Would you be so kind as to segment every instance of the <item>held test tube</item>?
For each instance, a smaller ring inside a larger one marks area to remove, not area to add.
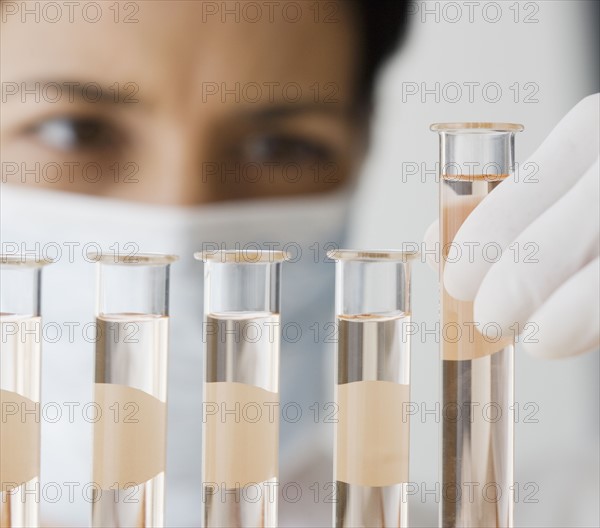
[[[407,527],[407,492],[409,448],[409,426],[406,409],[410,399],[410,346],[409,339],[411,262],[418,253],[391,251],[360,251],[336,250],[328,253],[329,258],[336,260],[336,314],[338,333],[336,393],[337,421],[335,428],[334,478],[336,485],[333,518],[334,527],[342,528],[373,527],[387,528]]]
[[[204,262],[205,338],[205,372],[203,422],[203,481],[202,515],[205,528],[243,527],[262,528],[277,526],[280,326],[280,283],[281,265],[287,256],[284,252],[256,250],[224,251],[196,253],[195,257]]]
[[[95,378],[94,398],[98,414],[94,423],[93,448],[93,478],[92,523],[93,527],[162,527],[164,520],[164,487],[166,423],[169,276],[170,264],[178,259],[173,255],[141,254],[130,256],[111,255],[92,257],[98,263]]]
[[[32,259],[19,255],[0,255],[0,326],[1,332],[0,355],[0,406],[1,410],[0,437],[0,528],[34,528],[38,526],[39,500],[35,491],[39,485],[40,463],[40,413],[41,367],[41,340],[42,336],[40,312],[41,297],[40,293],[42,268],[50,261]]]
[[[513,416],[514,336],[499,335],[494,330],[488,332],[474,321],[473,303],[455,299],[444,289],[442,280],[441,291],[442,451],[440,527],[512,527],[513,499]],[[440,209],[441,275],[452,250],[451,243],[463,222],[472,211],[498,184],[514,171],[514,135],[523,129],[522,125],[493,123],[450,123],[432,125],[431,129],[440,135]]]

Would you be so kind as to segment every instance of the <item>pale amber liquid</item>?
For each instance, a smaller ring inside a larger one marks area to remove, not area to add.
[[[9,314],[0,314],[0,389],[15,393],[39,404],[40,400],[41,350],[41,319],[37,317],[16,316]],[[37,476],[15,488],[8,490],[8,483],[0,483],[0,528],[34,527],[38,525],[39,501],[33,491],[39,488],[39,448],[37,453],[31,453],[37,467]],[[11,453],[5,453],[0,445],[0,458],[10,457]],[[7,427],[7,424],[0,424],[0,427]]]
[[[168,317],[139,314],[113,314],[97,317],[99,336],[96,346],[95,382],[125,385],[145,392],[161,401],[166,402],[167,385]],[[126,489],[121,489],[118,485],[111,489],[103,489],[99,497],[95,494],[92,508],[92,526],[97,528],[114,527],[134,527],[139,528],[162,527],[164,522],[164,470],[151,479]],[[166,430],[152,432],[165,438]],[[119,442],[114,437],[111,441]]]
[[[476,329],[470,330],[469,325],[475,322],[472,302],[460,301],[450,296],[442,286],[442,325],[457,325],[462,330],[461,339],[456,342],[441,340],[442,372],[442,478],[441,527],[475,528],[511,526],[513,501],[511,488],[513,483],[513,370],[514,350],[512,336],[504,336],[497,342],[487,339]],[[451,242],[467,217],[481,201],[504,177],[496,177],[497,181],[491,182],[483,176],[453,177],[452,182],[444,181],[440,205],[441,239],[442,248]],[[502,418],[490,420],[483,408],[501,409]],[[499,488],[501,495],[499,500],[486,500],[484,489],[494,491]],[[451,188],[464,193],[458,197],[451,192]],[[461,411],[458,416],[455,411],[458,407]]]
[[[222,384],[222,392],[232,394],[236,393],[235,384],[244,384],[248,392],[257,391],[271,401],[279,401],[280,314],[265,312],[229,312],[208,314],[206,320],[206,357],[205,384]],[[204,424],[203,440],[203,520],[205,528],[249,527],[262,528],[275,528],[277,524],[278,494],[278,474],[264,480],[248,484],[240,482],[239,486],[232,487],[218,478],[216,490],[210,483],[214,476],[235,473],[235,468],[228,468],[227,454],[216,448],[215,440],[220,432],[210,428],[218,425],[213,421]],[[243,416],[234,432],[239,438],[237,445],[245,452],[244,429],[257,435],[256,427],[265,428],[257,433],[264,436],[266,445],[278,445],[277,427],[269,427],[261,423],[245,423]],[[265,453],[261,450],[253,454],[260,459],[252,461],[262,467],[259,474],[277,474],[276,462],[271,459],[272,453]],[[231,458],[238,460],[241,453],[231,453]],[[241,407],[250,402],[239,401]]]
[[[338,316],[338,365],[337,384],[342,384],[369,381],[386,381],[408,386],[410,379],[410,342],[407,332],[410,315],[400,312],[390,314],[370,314],[350,316]],[[372,527],[391,528],[408,526],[407,482],[402,482],[381,486],[370,486],[354,484],[336,480],[336,491],[333,515],[334,526],[338,528]],[[351,465],[354,461],[340,459],[337,448],[335,455],[336,474],[339,464]],[[395,402],[381,402],[381,405],[393,405]],[[409,447],[397,445],[398,450]]]

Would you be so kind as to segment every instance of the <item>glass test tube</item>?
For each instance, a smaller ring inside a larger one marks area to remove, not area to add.
[[[406,415],[406,406],[410,399],[410,344],[409,339],[411,262],[418,254],[398,251],[360,251],[336,250],[328,253],[329,257],[336,260],[336,313],[338,332],[336,392],[337,418],[335,428],[334,478],[336,485],[333,518],[334,526],[341,528],[377,527],[407,527],[407,494],[409,450],[409,425]]]
[[[40,313],[41,297],[41,280],[42,268],[50,261],[33,259],[18,255],[0,255],[0,406],[1,410],[0,439],[0,527],[5,528],[21,527],[34,528],[38,526],[40,457],[40,401],[41,379],[41,344],[42,334]]]
[[[194,256],[205,263],[204,295],[205,303],[205,372],[203,426],[203,519],[205,528],[244,527],[277,527],[279,408],[280,303],[280,283],[281,265],[287,256],[283,251],[225,251],[198,253]]]
[[[162,527],[164,520],[164,475],[165,467],[169,281],[170,264],[178,259],[171,255],[139,254],[134,256],[107,255],[95,258],[98,267],[96,323],[97,327],[94,399],[98,410],[94,421],[92,526],[97,527]]]
[[[442,454],[440,527],[512,527],[513,499],[513,418],[514,336],[498,336],[494,330],[487,330],[475,322],[472,302],[462,301],[450,296],[441,283],[442,439]],[[514,171],[514,135],[523,129],[522,125],[493,123],[453,123],[431,125],[440,135],[440,210],[441,274],[449,257],[453,240],[463,222],[484,197]]]

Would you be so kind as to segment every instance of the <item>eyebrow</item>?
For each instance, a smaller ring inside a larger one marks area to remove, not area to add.
[[[138,84],[132,81],[118,82],[108,85],[93,81],[41,80],[32,80],[19,82],[2,83],[2,102],[8,97],[18,97],[22,102],[26,102],[28,97],[38,97],[48,102],[65,102],[69,103],[78,102],[107,105],[123,105],[138,104],[142,103],[139,94],[140,89]],[[262,105],[256,110],[245,107],[240,113],[242,117],[253,120],[268,121],[312,113],[347,119],[356,119],[360,112],[355,106],[333,102],[318,102],[310,103],[302,101],[282,103],[276,102]],[[16,86],[16,91],[5,94],[5,85]]]
[[[2,103],[7,102],[12,98],[16,98],[21,102],[33,101],[38,102],[42,101],[52,103],[64,102],[62,103],[82,102],[109,105],[114,104],[140,104],[139,93],[139,85],[133,81],[123,82],[116,82],[110,85],[106,85],[93,81],[42,80],[32,80],[17,82],[2,82]]]

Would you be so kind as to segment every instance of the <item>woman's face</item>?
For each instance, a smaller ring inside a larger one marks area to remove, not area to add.
[[[45,2],[3,2],[1,59],[3,76],[1,135],[3,181],[158,204],[191,205],[226,200],[326,192],[343,185],[360,160],[363,135],[357,117],[357,34],[350,10],[340,2],[271,2],[145,1],[131,2],[53,2],[61,8],[45,8]]]

